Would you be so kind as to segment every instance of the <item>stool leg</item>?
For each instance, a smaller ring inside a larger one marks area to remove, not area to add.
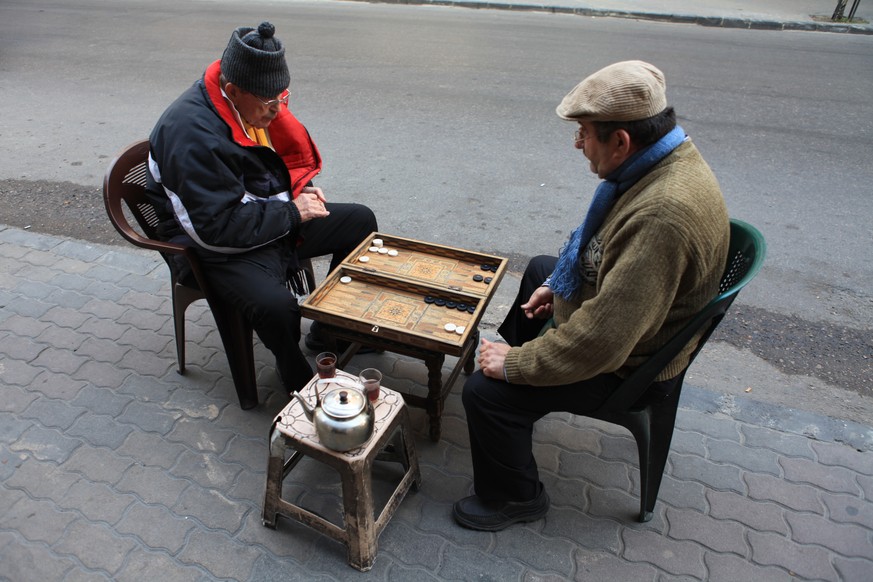
[[[361,571],[367,571],[371,569],[375,560],[377,546],[371,478],[372,466],[370,461],[366,461],[360,464],[349,465],[342,470],[342,482],[345,526],[348,537],[348,561],[351,566]]]
[[[420,469],[416,452],[413,436],[409,427],[410,425],[407,409],[405,408],[401,411],[402,419],[400,426],[400,435],[402,442],[403,467],[407,472],[411,471],[413,476],[412,488],[416,491],[420,488],[421,482],[421,478]]]
[[[274,430],[271,435],[270,454],[268,459],[266,483],[262,520],[263,525],[272,528],[276,528],[277,515],[279,508],[279,501],[281,497],[282,483],[285,476],[285,444],[284,439],[278,431]]]

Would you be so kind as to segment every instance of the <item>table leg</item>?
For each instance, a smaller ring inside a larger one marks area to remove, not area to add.
[[[480,336],[478,328],[475,333],[474,338],[472,342],[472,349],[464,363],[464,373],[467,375],[473,374],[475,363],[476,350],[478,346],[479,342]]]
[[[443,408],[442,379],[442,367],[445,360],[445,355],[435,353],[424,359],[428,370],[428,394],[427,398],[426,409],[429,419],[429,435],[432,441],[437,442],[440,440],[441,432],[441,416]]]

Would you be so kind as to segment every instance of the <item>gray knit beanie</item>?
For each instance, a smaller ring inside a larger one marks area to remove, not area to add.
[[[229,42],[222,56],[220,68],[223,76],[230,82],[244,90],[263,98],[272,99],[287,89],[290,83],[290,74],[285,58],[285,47],[279,39],[274,37],[275,27],[268,22],[262,22],[257,29],[249,27],[240,27],[233,31]]]

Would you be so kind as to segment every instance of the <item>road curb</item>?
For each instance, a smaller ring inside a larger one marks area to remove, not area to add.
[[[802,436],[823,442],[843,443],[859,451],[873,451],[873,427],[867,426],[848,420],[834,418],[813,412],[796,409],[784,406],[712,391],[692,386],[684,386],[679,407],[709,414],[721,414],[738,422]]]
[[[667,14],[647,12],[612,10],[583,7],[575,7],[540,4],[518,4],[497,2],[458,0],[352,0],[373,3],[446,6],[474,9],[485,9],[534,12],[545,12],[593,17],[612,17],[700,25],[698,26],[758,30],[793,31],[824,32],[869,35],[873,35],[873,26],[869,25],[823,22],[785,21],[762,19],[746,19],[727,17],[712,17],[678,14]]]

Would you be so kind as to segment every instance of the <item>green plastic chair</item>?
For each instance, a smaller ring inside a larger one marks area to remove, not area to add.
[[[624,427],[630,431],[636,440],[639,455],[641,488],[639,522],[648,522],[652,517],[670,448],[681,391],[686,372],[743,287],[756,276],[763,262],[766,251],[766,243],[760,232],[748,223],[733,219],[730,222],[730,243],[727,264],[719,286],[719,293],[704,309],[663,347],[630,375],[603,404],[598,410],[584,415]],[[641,407],[634,407],[664,367],[671,362],[703,327],[705,331],[691,355],[688,366],[679,376],[675,389],[665,400]],[[544,330],[550,326],[551,320]]]

